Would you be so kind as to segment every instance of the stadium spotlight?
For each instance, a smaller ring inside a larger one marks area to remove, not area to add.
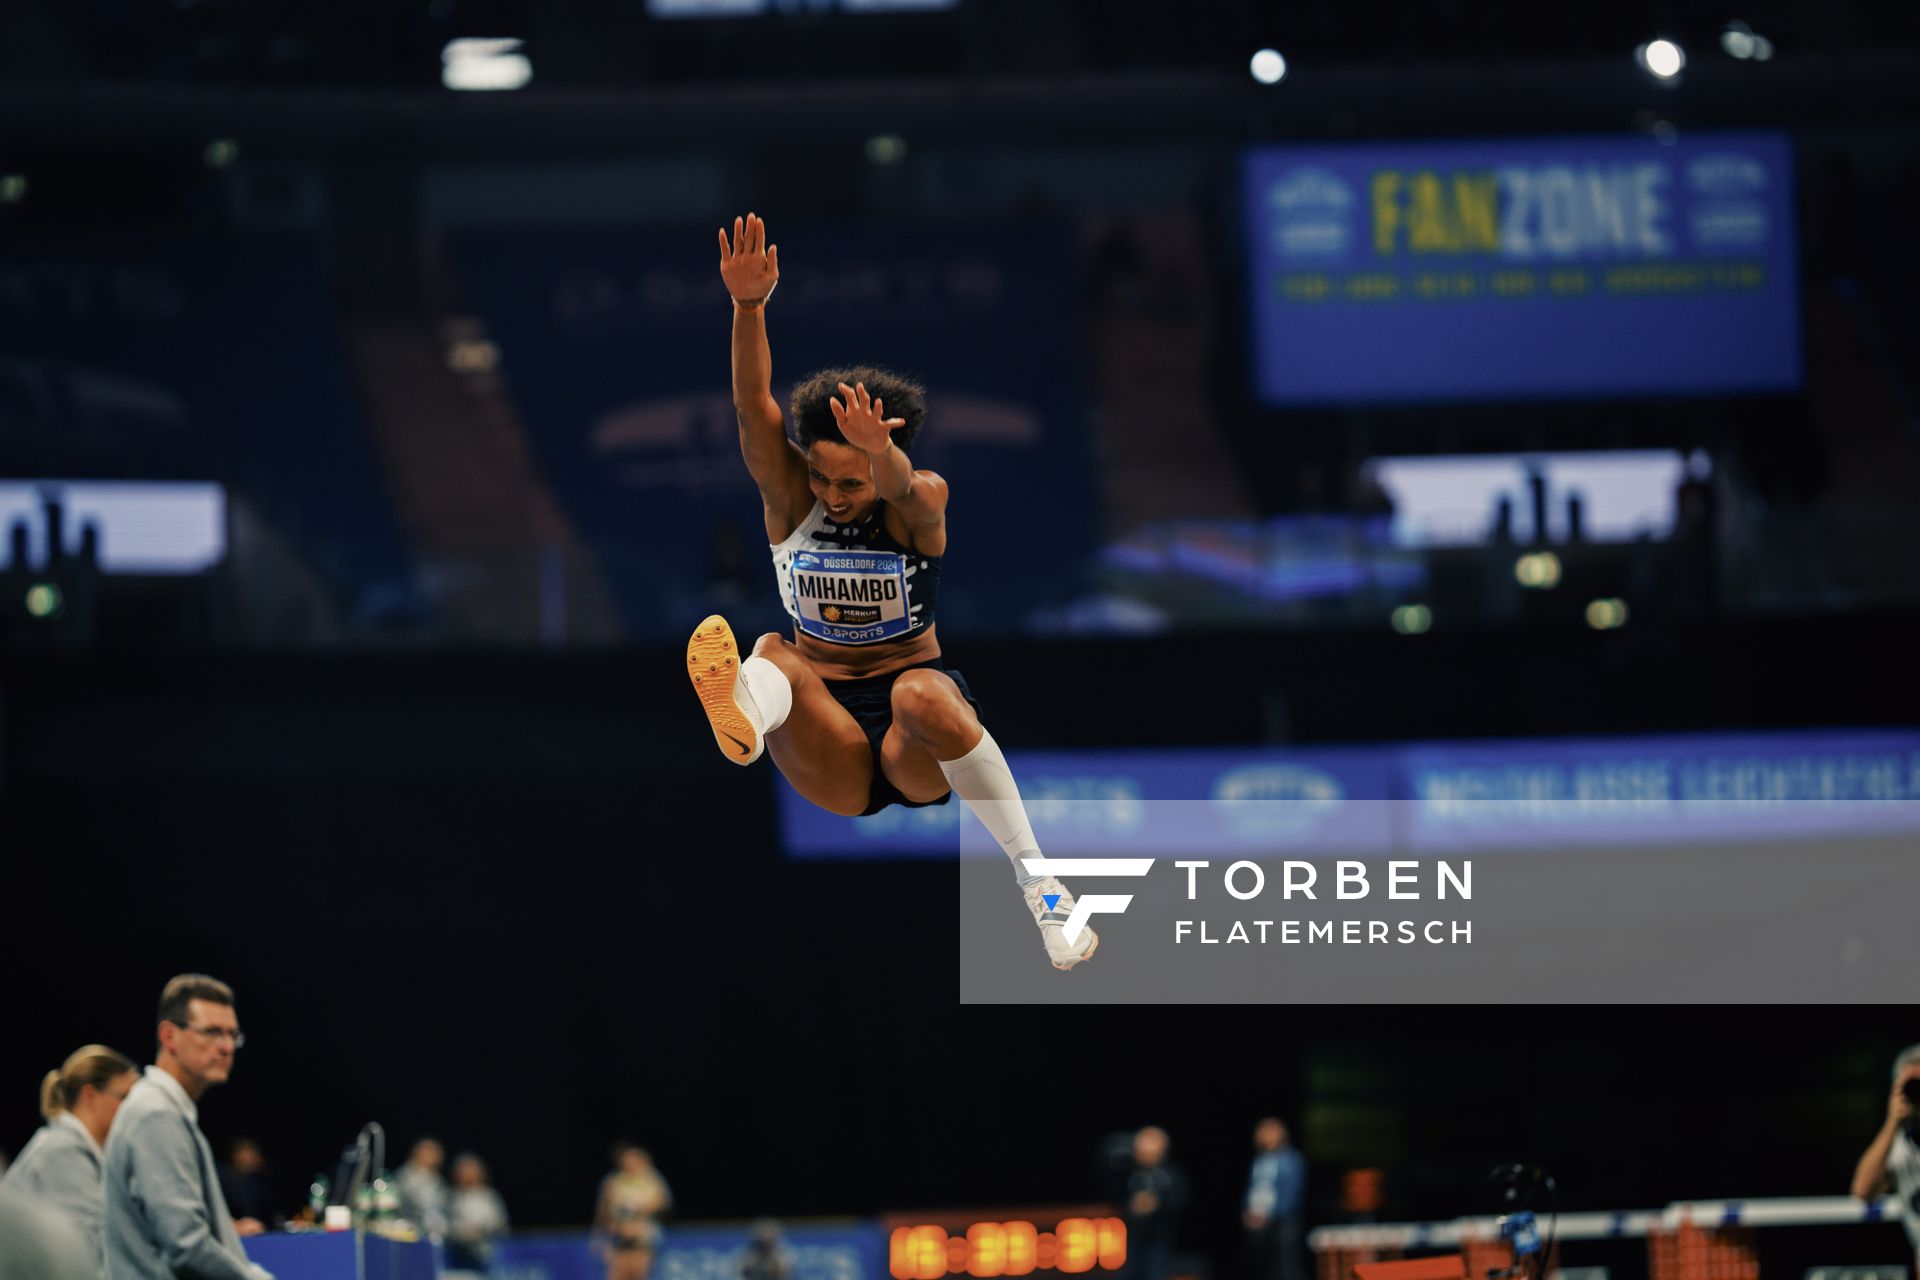
[[[0,204],[12,204],[21,202],[26,195],[28,184],[25,174],[9,173],[0,176]]]
[[[1250,71],[1254,79],[1262,85],[1271,85],[1279,83],[1287,74],[1287,65],[1285,59],[1276,49],[1264,48],[1255,53],[1250,60]]]
[[[1431,612],[1427,606],[1419,604],[1401,605],[1394,609],[1391,615],[1391,625],[1396,632],[1402,635],[1418,635],[1426,633],[1431,628]]]
[[[531,62],[522,51],[523,41],[516,38],[458,38],[448,42],[443,50],[443,85],[449,89],[475,91],[514,90],[524,87],[530,81],[532,73]]]
[[[1625,602],[1618,598],[1597,598],[1588,603],[1585,613],[1587,624],[1595,630],[1617,629],[1627,624],[1628,610]]]
[[[1636,61],[1647,71],[1660,80],[1670,80],[1679,75],[1686,62],[1684,51],[1674,42],[1664,39],[1657,39],[1637,47],[1635,53]]]
[[[890,165],[899,163],[905,158],[907,147],[905,139],[898,134],[882,134],[869,138],[865,145],[865,153],[869,162],[876,165]]]
[[[1561,578],[1561,564],[1556,554],[1550,550],[1524,554],[1515,563],[1515,576],[1520,586],[1531,589],[1546,590],[1557,586]]]
[[[25,598],[25,603],[28,613],[35,618],[44,620],[52,618],[60,612],[63,602],[59,587],[51,583],[36,583],[28,588]]]
[[[204,151],[204,160],[207,167],[214,169],[224,169],[233,165],[238,157],[238,146],[234,139],[222,138],[209,142]]]

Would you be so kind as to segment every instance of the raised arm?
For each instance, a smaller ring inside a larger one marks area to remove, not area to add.
[[[742,454],[765,506],[769,534],[783,537],[811,503],[804,461],[786,437],[780,406],[771,389],[771,360],[765,325],[765,306],[778,280],[777,246],[767,245],[764,221],[753,214],[735,220],[731,242],[724,227],[719,232],[721,276],[733,300],[732,345],[732,388]]]
[[[1872,1201],[1885,1192],[1887,1181],[1887,1164],[1895,1138],[1913,1114],[1914,1107],[1904,1096],[1903,1087],[1909,1077],[1905,1075],[1894,1081],[1889,1097],[1887,1115],[1880,1130],[1857,1163],[1851,1186],[1852,1194],[1858,1199]],[[1920,1070],[1911,1074],[1920,1076]]]

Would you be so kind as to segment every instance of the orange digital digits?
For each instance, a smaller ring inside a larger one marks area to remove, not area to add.
[[[938,1226],[909,1227],[901,1227],[891,1233],[889,1252],[889,1271],[894,1280],[942,1280],[948,1270],[947,1233]]]
[[[1037,1266],[1037,1231],[1033,1223],[1024,1221],[1016,1221],[1005,1224],[1007,1265],[1004,1274],[1010,1277],[1029,1275]]]
[[[889,1248],[889,1273],[893,1280],[942,1280],[946,1276],[963,1274],[982,1280],[1027,1276],[1037,1270],[1075,1274],[1120,1271],[1126,1262],[1126,1228],[1121,1218],[1070,1218],[1059,1222],[1054,1232],[1039,1232],[1030,1221],[978,1222],[967,1227],[964,1236],[951,1236],[939,1225],[902,1226],[891,1233]]]
[[[1093,1269],[1098,1259],[1097,1238],[1092,1221],[1084,1218],[1070,1218],[1060,1222],[1056,1229],[1059,1246],[1057,1267],[1063,1273],[1083,1273]]]

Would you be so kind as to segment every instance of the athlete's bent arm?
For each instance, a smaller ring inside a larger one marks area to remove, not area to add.
[[[891,439],[891,430],[905,425],[905,419],[885,419],[883,401],[874,399],[862,383],[851,386],[840,383],[841,396],[829,402],[840,430],[848,442],[867,453],[872,463],[874,481],[879,497],[894,507],[906,521],[922,551],[936,551],[924,542],[944,534],[944,513],[948,498],[946,481],[931,471],[915,471],[908,456]]]
[[[1890,1094],[1886,1119],[1877,1135],[1859,1160],[1853,1177],[1851,1191],[1857,1199],[1872,1201],[1887,1190],[1887,1163],[1895,1137],[1913,1114],[1913,1104],[1906,1100],[1903,1089],[1908,1076],[1904,1074],[1894,1081]]]
[[[780,407],[771,390],[771,356],[765,328],[765,305],[778,281],[777,246],[767,246],[764,221],[751,213],[744,219],[736,218],[731,245],[724,227],[719,233],[722,278],[734,301],[732,329],[732,387],[743,457],[767,507],[770,529],[777,515],[782,523],[794,518],[793,503],[808,490],[803,460],[787,439]]]

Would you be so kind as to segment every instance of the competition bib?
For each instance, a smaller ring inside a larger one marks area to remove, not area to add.
[[[864,550],[795,551],[791,566],[792,612],[801,631],[840,644],[865,644],[905,636],[911,625],[907,606],[904,560],[898,553]]]

